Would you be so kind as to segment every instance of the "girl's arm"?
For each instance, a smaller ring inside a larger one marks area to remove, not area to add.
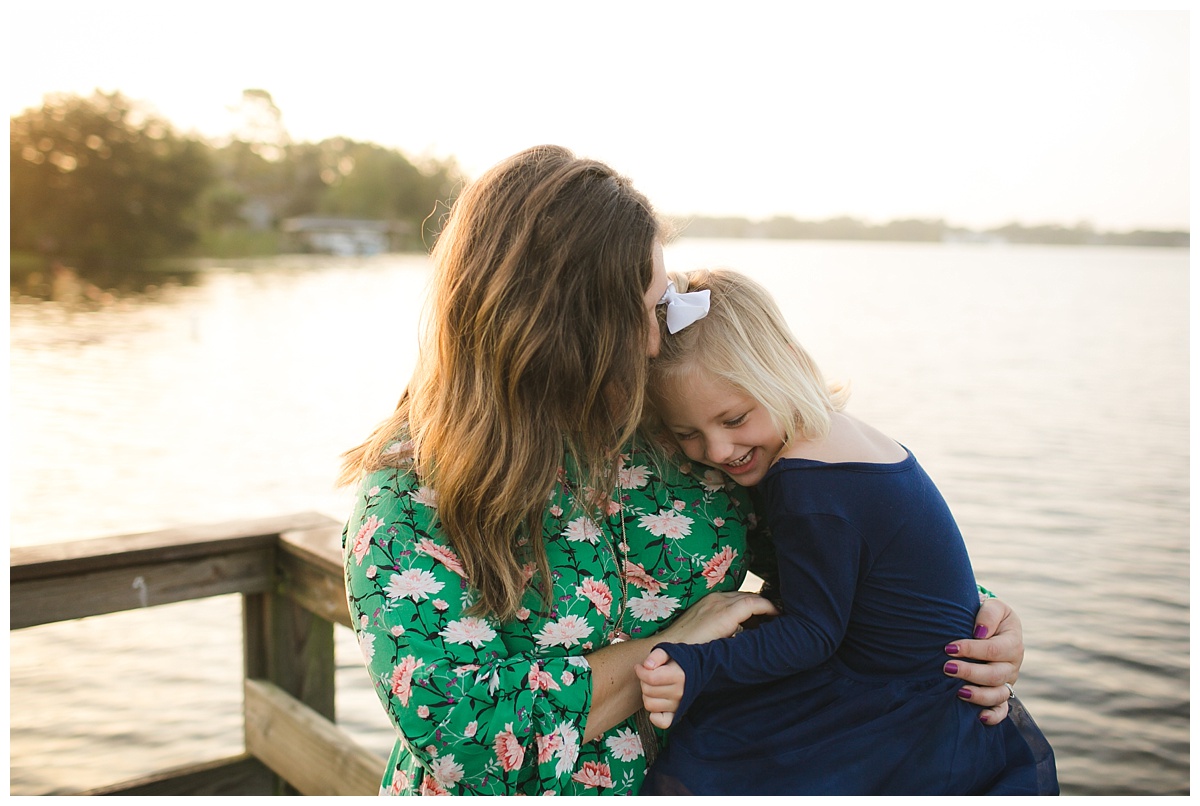
[[[755,594],[735,591],[711,593],[685,611],[669,628],[649,638],[632,640],[611,645],[586,656],[592,671],[592,702],[583,736],[585,742],[595,739],[642,708],[642,696],[635,670],[655,645],[665,640],[677,644],[701,644],[734,634],[745,620],[755,615],[773,615],[778,613],[777,609],[765,599]]]
[[[774,522],[777,564],[783,601],[783,615],[733,637],[699,646],[677,646],[661,640],[657,649],[636,672],[642,685],[643,699],[654,723],[663,728],[670,718],[654,717],[683,688],[673,712],[677,715],[684,713],[701,690],[713,691],[772,681],[818,665],[833,656],[845,634],[853,605],[865,543],[855,529],[839,517],[813,514],[778,519]],[[662,663],[668,654],[674,663]]]
[[[1023,633],[1020,618],[1010,606],[997,598],[987,598],[982,603],[976,618],[975,638],[954,641],[947,646],[947,654],[951,656],[944,668],[946,675],[965,681],[959,697],[982,708],[981,719],[989,724],[997,724],[1007,718],[1010,692],[1004,683],[1016,683],[1024,656]],[[762,594],[770,598],[778,598],[778,569],[774,547],[764,521],[750,534],[751,561],[750,571],[764,580]],[[953,659],[963,659],[974,662],[958,662]]]
[[[785,615],[741,636],[700,647],[665,647],[649,656],[638,673],[643,688],[644,702],[649,711],[684,713],[700,690],[715,691],[770,681],[816,666],[829,659],[842,643],[854,603],[866,545],[852,525],[835,516],[817,514],[791,515],[775,522]],[[990,700],[991,692],[982,697],[964,687],[959,697],[988,708],[983,722],[1003,720],[1007,710],[1004,700]],[[977,639],[973,647],[964,642],[961,649],[977,654],[984,645],[1000,653],[1011,650],[1014,622],[1007,622],[1004,634],[990,642]],[[1006,699],[1009,690],[1002,686],[1002,677],[1015,673],[1015,665],[1004,662],[991,664],[986,674],[973,678],[999,687]],[[985,635],[989,618],[1004,624],[1006,607],[989,605],[983,617]],[[968,676],[967,664],[952,662],[946,672]],[[652,720],[662,728],[671,717]],[[952,646],[946,651],[958,653],[961,648]]]

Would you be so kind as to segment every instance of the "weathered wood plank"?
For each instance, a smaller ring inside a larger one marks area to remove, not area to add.
[[[89,571],[77,568],[61,576],[20,580],[14,578],[10,584],[10,629],[14,629],[231,593],[251,593],[269,590],[274,576],[273,546],[264,545],[251,549],[181,561],[163,562],[157,561]]]
[[[80,794],[91,796],[185,796],[206,795],[227,796],[270,795],[274,793],[276,777],[262,762],[246,753],[225,759],[175,768],[113,785],[88,790]]]
[[[248,751],[305,795],[376,795],[387,761],[358,744],[335,725],[270,683],[260,680],[245,680],[246,746]]]
[[[10,581],[50,578],[57,578],[109,568],[184,560],[274,545],[279,535],[285,532],[309,530],[338,525],[330,517],[311,512],[270,518],[242,520],[216,524],[192,526],[138,534],[10,548]]]
[[[346,599],[340,544],[340,527],[283,533],[280,537],[277,574],[283,591],[302,606],[322,619],[348,627],[352,626]]]
[[[256,678],[269,679],[269,647],[266,640],[268,619],[267,611],[272,597],[263,592],[243,596],[243,676],[247,679]]]
[[[312,564],[338,576],[342,575],[341,533],[343,528],[341,524],[332,524],[320,527],[288,530],[281,533],[281,542],[289,553],[304,557]]]

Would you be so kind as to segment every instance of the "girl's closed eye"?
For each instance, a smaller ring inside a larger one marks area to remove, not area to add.
[[[675,433],[675,438],[682,441],[693,439],[698,435],[698,432],[692,431],[693,432],[681,433]]]
[[[727,427],[737,427],[745,423],[745,422],[749,414],[744,414],[735,418],[725,421],[724,424]]]

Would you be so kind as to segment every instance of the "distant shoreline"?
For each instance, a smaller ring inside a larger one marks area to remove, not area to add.
[[[1030,226],[1014,223],[986,230],[977,230],[951,225],[940,219],[912,219],[896,220],[883,224],[871,224],[848,216],[819,221],[803,221],[788,217],[776,217],[757,221],[738,217],[666,216],[667,220],[677,237],[700,238],[739,238],[762,239],[959,243],[1130,246],[1190,248],[1190,232],[1183,230],[1098,231],[1086,225],[1067,227],[1055,224]]]
[[[1190,249],[1189,231],[1163,231],[1099,232],[1085,227],[1069,228],[1056,225],[1027,226],[1012,224],[989,230],[974,230],[951,226],[940,220],[899,220],[876,226],[848,217],[819,221],[803,221],[779,216],[760,222],[742,218],[690,217],[666,216],[672,237],[684,239],[746,239],[851,242],[972,244],[988,246],[1022,245],[1113,246]],[[234,247],[219,255],[187,254],[111,265],[101,272],[80,273],[68,256],[61,261],[29,251],[10,250],[10,295],[55,298],[54,264],[58,264],[60,278],[95,296],[107,290],[138,289],[159,285],[167,277],[186,283],[206,269],[240,264],[247,269],[289,254],[319,264],[337,256],[322,251],[294,252],[278,248],[282,242],[273,238],[274,250],[247,249],[243,252],[236,248],[237,238],[233,238]],[[262,239],[243,239],[239,242],[257,244]],[[419,254],[424,249],[391,251]]]

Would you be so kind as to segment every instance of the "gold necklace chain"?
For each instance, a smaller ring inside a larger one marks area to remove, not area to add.
[[[617,568],[618,577],[621,583],[620,596],[620,606],[609,636],[610,644],[627,640],[631,637],[620,628],[628,605],[628,577],[625,567],[625,554],[617,551],[618,546],[613,545],[612,541],[608,539],[606,532],[601,527],[600,532],[612,554]],[[621,542],[622,552],[628,551],[623,504],[620,493],[619,479],[615,492],[615,500],[618,506],[617,514],[621,525]]]
[[[614,545],[604,528],[588,514],[613,558],[621,584],[620,593],[620,607],[607,637],[610,645],[628,640],[632,637],[620,629],[628,604],[628,574],[626,568],[626,555],[618,552],[618,546],[624,546],[623,551],[628,551],[628,547],[623,502],[621,496],[619,469],[614,498],[618,507],[617,513],[621,526],[621,544]],[[634,715],[636,728],[642,747],[647,766],[653,763],[658,755],[659,747],[657,736],[645,708],[640,708]],[[583,505],[570,482],[564,479],[571,497],[582,512],[589,513],[589,509]],[[604,616],[606,627],[610,623],[608,617]]]
[[[625,567],[625,555],[618,551],[618,545],[614,545],[603,525],[592,516],[592,508],[585,506],[576,493],[573,485],[567,482],[570,495],[582,513],[586,515],[596,528],[601,539],[612,555],[620,584],[620,605],[615,619],[610,621],[606,614],[605,619],[606,628],[611,624],[611,629],[607,636],[610,644],[628,640],[631,636],[620,629],[628,604],[628,577]],[[620,482],[618,477],[614,499],[618,506],[618,516],[621,528],[621,546],[628,546],[623,505],[620,492]]]

